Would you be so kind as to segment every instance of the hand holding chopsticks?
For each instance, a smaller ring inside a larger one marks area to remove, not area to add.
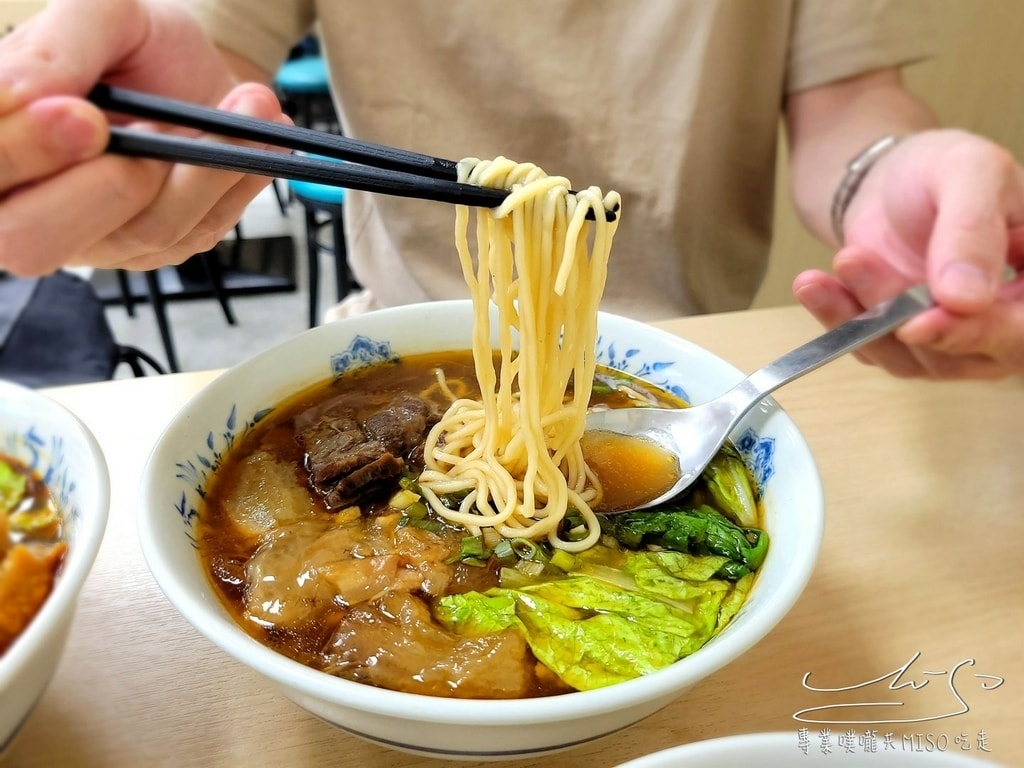
[[[508,192],[458,182],[456,162],[304,128],[266,121],[216,109],[100,84],[89,95],[90,102],[107,111],[196,129],[227,137],[253,141],[321,156],[297,155],[111,126],[108,152],[336,186],[357,190],[471,206],[494,207],[501,204]],[[609,220],[616,212],[608,211]]]

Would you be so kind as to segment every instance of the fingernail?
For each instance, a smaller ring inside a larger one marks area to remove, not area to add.
[[[828,302],[828,292],[820,285],[816,283],[810,283],[796,290],[795,296],[800,303],[809,311],[814,312],[824,307]]]
[[[954,297],[961,302],[972,304],[983,304],[991,301],[997,287],[996,282],[989,274],[976,265],[966,262],[952,262],[944,267],[939,276],[939,281],[942,288],[950,297]]]
[[[248,116],[259,116],[261,109],[261,102],[259,98],[245,92],[241,92],[228,98],[224,104],[222,104],[222,108],[232,112]]]
[[[942,337],[940,331],[936,326],[931,317],[921,315],[910,320],[896,331],[897,337],[906,344],[917,346],[932,346]]]

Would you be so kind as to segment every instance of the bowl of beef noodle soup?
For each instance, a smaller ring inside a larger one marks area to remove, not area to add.
[[[634,576],[621,568],[626,544],[575,552],[550,548],[546,540],[510,539],[524,557],[503,555],[505,538],[470,534],[430,512],[412,462],[362,495],[353,481],[317,484],[309,468],[345,455],[338,443],[325,448],[326,434],[361,452],[366,446],[364,426],[402,419],[423,428],[438,412],[413,397],[440,394],[431,366],[444,366],[449,389],[468,387],[472,306],[467,302],[441,302],[376,312],[315,328],[224,373],[191,401],[160,438],[143,477],[139,522],[144,554],[156,580],[182,615],[219,648],[261,673],[309,711],[367,739],[397,748],[457,758],[510,757],[565,748],[622,728],[671,702],[692,685],[748,650],[785,615],[809,579],[820,543],[824,507],[815,462],[795,425],[770,399],[732,435],[732,445],[756,491],[756,524],[768,539],[766,554],[752,575],[680,582],[691,597],[635,594],[642,561],[634,563]],[[631,377],[655,383],[669,400],[706,400],[741,378],[740,372],[701,348],[643,323],[603,314],[599,321],[600,396],[624,386],[630,398],[648,398]],[[669,624],[635,624],[641,635],[676,636],[673,618],[694,616],[710,606],[732,603],[745,577],[747,590],[727,625],[690,654],[661,666],[681,650],[670,642],[650,649],[650,660],[631,660],[635,644],[607,657],[575,658],[560,652],[576,631],[566,617],[608,616],[606,627],[595,621],[591,647],[599,649],[630,620],[607,605],[593,611],[572,607],[572,593],[557,602],[557,586],[613,584],[616,596],[664,611]],[[550,610],[514,621],[532,591]],[[391,459],[347,459],[370,477]],[[705,485],[700,503],[682,503],[679,508],[719,509]],[[742,572],[742,562],[709,555],[704,563]],[[547,656],[564,678],[535,662],[547,644]],[[635,554],[677,554],[640,543]],[[707,585],[732,597],[705,602]],[[646,536],[622,526],[635,543]],[[389,455],[414,456],[416,446]]]
[[[99,549],[108,517],[109,481],[104,456],[89,429],[60,404],[41,393],[0,380],[0,756],[5,752],[49,685],[66,644],[79,595]]]
[[[382,745],[435,756],[500,759],[565,749],[635,723],[753,645],[783,616],[807,582],[821,540],[822,501],[816,468],[798,431],[770,400],[743,423],[697,484],[673,500],[642,511],[625,511],[669,488],[679,471],[674,458],[642,441],[586,431],[587,412],[598,408],[678,407],[716,395],[741,378],[739,372],[703,350],[642,323],[599,312],[613,237],[622,212],[618,195],[592,187],[574,193],[566,180],[502,158],[460,163],[461,180],[511,191],[495,210],[456,209],[455,248],[471,298],[377,311],[314,329],[227,372],[190,402],[158,441],[143,478],[139,534],[155,579],[184,617],[222,649],[274,681],[295,701],[327,721]]]

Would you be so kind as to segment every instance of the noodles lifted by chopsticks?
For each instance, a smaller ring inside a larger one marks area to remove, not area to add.
[[[470,210],[463,205],[456,208],[456,245],[474,305],[473,354],[482,400],[456,399],[426,440],[426,465],[418,484],[435,513],[476,533],[489,526],[505,537],[546,538],[555,547],[579,552],[595,544],[601,532],[593,507],[600,501],[601,485],[587,466],[580,447],[596,364],[597,312],[606,281],[608,257],[617,221],[608,222],[605,211],[618,209],[619,195],[593,187],[571,194],[568,179],[546,175],[539,167],[498,158],[492,161],[466,160],[459,164],[460,181],[512,191],[497,209],[476,209],[475,248],[470,247]],[[560,525],[569,508],[579,511],[587,528],[584,538],[560,536]],[[447,508],[438,496],[466,493],[458,510]],[[492,335],[498,339],[500,354],[494,359]]]

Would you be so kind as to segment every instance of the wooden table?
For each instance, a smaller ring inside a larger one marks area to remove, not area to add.
[[[745,732],[785,730],[812,750],[821,749],[825,727],[837,766],[848,744],[860,751],[891,743],[901,749],[991,750],[988,757],[1008,766],[1024,766],[1024,655],[1020,651],[1024,593],[1024,384],[1019,378],[997,383],[934,383],[897,380],[848,357],[780,390],[778,398],[805,434],[820,464],[828,506],[826,534],[816,573],[796,607],[761,644],[646,722],[556,758],[560,768],[601,768],[685,742]],[[84,592],[69,644],[54,681],[7,758],[15,766],[397,766],[438,765],[438,761],[387,751],[331,727],[306,713],[201,637],[169,606],[146,569],[135,534],[136,485],[152,444],[186,399],[216,375],[210,371],[50,390],[90,425],[107,453],[113,486],[111,516],[105,541]],[[796,307],[676,320],[662,325],[713,350],[748,372],[819,332],[817,326]],[[955,690],[970,711],[920,722],[838,725],[805,724],[793,719],[798,711],[846,700],[904,700],[902,712],[922,718],[960,709]],[[902,680],[929,681],[924,688],[855,687],[912,662]],[[803,684],[808,686],[852,689],[846,693],[815,693]],[[551,766],[551,758],[520,761],[523,766]]]

